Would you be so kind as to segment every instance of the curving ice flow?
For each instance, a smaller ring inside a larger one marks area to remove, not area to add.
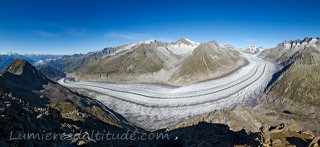
[[[176,87],[152,84],[120,84],[106,83],[84,82],[72,82],[66,79],[62,79],[58,81],[61,85],[68,87],[83,89],[90,91],[89,95],[100,101],[108,107],[119,113],[136,125],[145,129],[150,130],[162,129],[175,124],[180,121],[202,113],[210,112],[217,109],[227,108],[231,108],[238,104],[254,105],[269,81],[276,70],[276,66],[272,63],[264,60],[254,55],[241,54],[246,58],[249,64],[230,75],[219,79],[202,82],[182,87]]]

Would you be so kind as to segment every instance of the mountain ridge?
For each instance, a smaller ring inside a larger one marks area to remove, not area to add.
[[[179,80],[187,79],[193,83],[223,76],[242,66],[246,64],[245,58],[244,60],[237,51],[232,48],[221,46],[215,41],[210,41],[208,42],[199,44],[187,58],[181,63],[171,79],[175,83],[181,81]]]
[[[236,58],[227,58],[223,62],[221,57],[217,63],[221,62],[230,63],[226,60],[232,59],[229,61],[237,64],[217,64],[217,66],[225,66],[225,71],[220,73],[222,75],[234,70],[234,67],[228,68],[228,66],[240,66],[244,64],[244,60],[237,51],[232,48],[221,46],[215,41],[211,41],[207,43],[198,44],[183,38],[173,43],[165,43],[155,40],[145,42],[141,42],[137,44],[130,45],[128,49],[124,49],[116,54],[111,56],[107,55],[100,58],[100,59],[90,63],[71,74],[75,75],[77,80],[85,80],[94,81],[99,80],[111,82],[136,82],[162,83],[166,84],[181,85],[190,84],[199,80],[193,79],[188,82],[181,82],[180,84],[181,79],[178,80],[172,79],[176,71],[184,67],[180,66],[187,66],[188,63],[182,64],[186,59],[196,52],[196,48],[205,44],[211,44],[210,49],[205,50],[204,52],[209,52],[216,49],[219,54],[225,57],[234,56],[232,57],[239,56]],[[204,53],[210,63],[215,62],[210,59],[215,60],[219,57],[212,58],[207,55],[215,55]],[[202,79],[203,80],[213,78],[213,75]],[[205,60],[201,60],[198,64],[202,64]],[[215,64],[211,64],[208,66],[212,66]]]
[[[283,65],[284,60],[285,61],[300,50],[301,50],[307,47],[315,47],[320,46],[320,39],[319,37],[315,38],[311,38],[307,37],[302,40],[296,40],[284,41],[273,48],[267,49],[261,52],[258,56],[267,60],[273,61],[277,63],[278,64]]]

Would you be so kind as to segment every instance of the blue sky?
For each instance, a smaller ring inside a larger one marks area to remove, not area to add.
[[[181,1],[175,0],[75,0],[0,0],[0,52],[6,52],[10,51],[23,54],[28,53],[61,54],[86,53],[92,51],[100,50],[106,47],[114,46],[142,40],[155,39],[163,41],[175,41],[180,38],[184,37],[197,42],[206,42],[210,40],[215,40],[222,44],[230,44],[240,48],[249,45],[255,45],[265,47],[272,47],[285,40],[298,39],[302,39],[307,36],[312,37],[320,37],[320,16],[319,8],[320,4],[319,0],[281,0],[194,0],[192,1],[186,0]]]

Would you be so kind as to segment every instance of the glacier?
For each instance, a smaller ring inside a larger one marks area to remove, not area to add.
[[[87,82],[75,82],[68,80],[68,78],[61,79],[57,82],[66,87],[89,90],[88,95],[98,100],[111,109],[125,117],[129,121],[137,126],[150,131],[166,128],[175,124],[182,120],[190,118],[200,114],[211,112],[218,109],[230,109],[239,104],[243,104],[251,106],[255,106],[260,96],[261,96],[272,76],[276,71],[276,66],[273,62],[266,61],[254,55],[242,53],[242,56],[246,58],[248,62],[248,64],[237,71],[223,78],[197,83],[182,87],[178,87],[156,84],[123,84],[109,83]]]

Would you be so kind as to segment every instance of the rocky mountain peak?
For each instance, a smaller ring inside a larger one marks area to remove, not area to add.
[[[13,89],[17,89],[21,88],[26,89],[37,89],[42,87],[42,85],[45,85],[51,82],[53,82],[45,76],[40,72],[32,65],[28,62],[24,60],[17,59],[9,65],[0,75],[1,79],[3,79],[6,84],[7,82],[7,86],[12,88]]]
[[[212,41],[208,41],[210,42],[206,43],[212,45],[216,47],[220,47],[220,45],[217,41],[213,40]]]
[[[297,53],[300,52],[304,52],[302,51],[306,48],[314,48],[319,49],[320,45],[320,39],[318,38],[313,38],[307,37],[302,40],[293,40],[285,41],[279,44],[274,48],[269,49],[265,50],[259,54],[259,56],[264,58],[270,60],[277,62],[277,63],[282,65],[286,65],[287,60]]]
[[[178,42],[177,40],[175,44],[184,44],[190,46],[194,46],[198,44],[198,43],[192,41],[186,38],[182,38],[178,40]]]
[[[222,48],[222,45],[221,47],[219,43],[213,40],[211,41],[210,41],[206,43],[202,43],[194,49],[197,50],[199,50],[208,51],[213,49],[216,50],[224,48],[224,45]]]
[[[9,65],[6,69],[5,72],[9,72],[16,75],[20,75],[26,71],[32,71],[32,72],[36,71],[36,68],[31,65],[30,63],[24,60],[18,59],[17,59]]]
[[[317,38],[307,37],[303,39],[302,42],[308,42],[312,40],[312,39],[316,39]]]
[[[263,49],[262,47],[258,47],[254,45],[250,45],[242,49],[241,50],[246,53],[252,54],[256,54],[260,53]]]
[[[293,43],[298,44],[299,42],[299,44],[312,42],[313,41],[319,41],[319,37],[315,38],[311,37],[306,37],[302,40],[299,39],[295,40],[287,40],[280,44],[295,44]]]
[[[308,47],[312,46],[310,47],[315,47],[320,45],[320,41],[319,37],[317,38],[307,37],[302,40],[293,40],[285,41],[281,43],[277,46],[277,48],[290,49],[300,48],[307,47],[308,45]]]

